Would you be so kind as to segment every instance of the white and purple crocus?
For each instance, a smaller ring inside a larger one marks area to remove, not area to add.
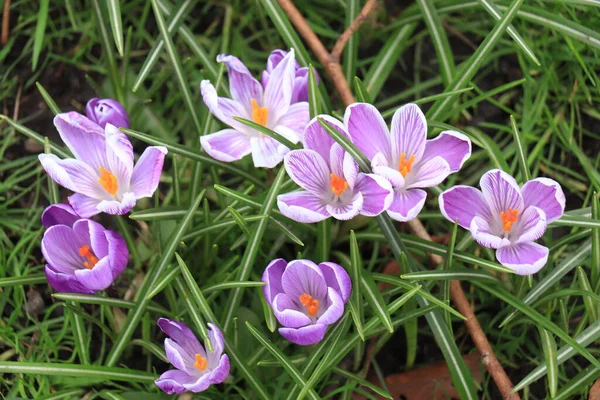
[[[293,49],[280,60],[271,59],[267,70],[262,79],[264,85],[254,78],[248,69],[237,57],[224,54],[218,56],[217,61],[225,64],[228,70],[231,98],[219,97],[213,85],[207,80],[201,81],[201,91],[204,102],[212,113],[220,120],[231,127],[200,138],[203,149],[215,159],[226,162],[233,162],[251,153],[254,166],[271,168],[279,164],[289,149],[270,137],[235,120],[234,116],[244,118],[266,127],[278,133],[294,143],[298,142],[309,119],[308,102],[298,100],[300,89],[296,88],[296,62]]]
[[[129,117],[125,109],[118,101],[109,98],[105,99],[93,98],[86,103],[86,116],[91,120],[99,125],[102,129],[109,123],[119,128],[130,128],[130,122]]]
[[[292,92],[291,103],[304,102],[308,102],[308,81],[309,67],[300,67],[299,63],[296,60],[295,67],[294,88]],[[267,86],[271,73],[288,54],[286,51],[277,49],[277,50],[272,51],[267,61],[267,65],[261,76],[261,82],[264,88]],[[314,69],[316,82],[318,84],[320,79],[316,71]]]
[[[455,131],[444,131],[434,139],[427,141],[427,120],[417,105],[409,104],[401,107],[394,113],[389,130],[382,116],[374,106],[364,103],[354,103],[347,107],[344,117],[345,128],[354,143],[371,162],[373,172],[389,180],[394,190],[393,200],[386,212],[397,221],[408,221],[416,218],[424,205],[427,193],[423,189],[438,185],[450,174],[458,171],[471,154],[471,141],[464,135]]]
[[[158,186],[167,149],[161,146],[153,146],[146,148],[135,166],[132,146],[127,136],[113,125],[108,122],[104,128],[79,113],[69,112],[57,115],[54,119],[54,123],[64,143],[69,147],[75,158],[61,159],[52,154],[42,154],[38,156],[44,169],[54,181],[75,193],[69,197],[69,202],[80,216],[87,218],[101,212],[117,215],[123,215],[132,209],[140,198],[151,197]]]
[[[294,150],[286,155],[284,163],[287,173],[303,190],[277,196],[278,206],[283,214],[296,221],[304,223],[312,223],[321,221],[331,216],[340,220],[348,220],[359,214],[367,216],[375,216],[386,210],[390,205],[393,198],[392,187],[386,179],[376,175],[359,172],[358,164],[346,151],[329,136],[317,119],[322,119],[332,127],[348,137],[343,125],[334,118],[321,114],[309,122],[304,134],[304,149]]]
[[[277,259],[270,262],[262,276],[262,281],[267,284],[263,287],[264,295],[268,303],[272,308],[277,319],[283,327],[279,329],[279,333],[288,340],[296,344],[303,345],[314,344],[322,340],[329,325],[335,323],[343,315],[344,307],[350,296],[352,288],[350,277],[342,267],[332,262],[323,262],[318,265],[308,260],[295,260],[288,263],[282,259]]]
[[[41,217],[42,223],[46,229],[41,244],[42,253],[47,263],[45,269],[46,276],[51,286],[58,292],[88,294],[93,294],[110,286],[127,266],[129,253],[125,241],[118,233],[108,230],[98,223],[88,219],[82,219],[68,204],[55,204],[46,208]]]
[[[208,336],[211,342],[213,351],[206,351],[189,327],[183,323],[164,318],[160,318],[157,323],[160,329],[168,336],[164,343],[167,359],[176,369],[169,370],[162,374],[154,383],[167,394],[180,394],[187,391],[200,392],[208,389],[210,385],[222,383],[229,376],[230,364],[228,356],[223,353],[225,343],[222,332],[216,325],[209,323]]]
[[[458,221],[458,225],[470,231],[476,241],[483,246],[496,249],[496,258],[503,265],[513,270],[520,275],[530,275],[539,271],[547,262],[549,249],[534,242],[544,234],[547,224],[561,217],[565,207],[565,196],[559,184],[553,180],[546,178],[539,178],[528,181],[521,188],[512,176],[500,170],[491,170],[484,174],[480,181],[481,190],[467,186],[455,186],[442,193],[439,198],[441,212],[451,222]]]

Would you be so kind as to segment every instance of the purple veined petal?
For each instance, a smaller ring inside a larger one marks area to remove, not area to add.
[[[190,383],[186,383],[182,385],[189,391],[196,393],[201,392],[207,389],[211,384],[210,378],[210,374],[207,373],[196,377],[195,381]]]
[[[421,160],[425,149],[427,134],[427,121],[425,116],[417,105],[413,104],[407,104],[397,109],[393,116],[391,126],[391,160],[399,161],[402,154],[404,154],[404,158],[408,159],[414,156],[414,162],[417,163]]]
[[[172,320],[165,318],[158,318],[157,324],[162,331],[182,347],[187,352],[191,354],[199,353],[204,357],[206,354],[202,346],[192,331],[185,323]]]
[[[129,128],[130,124],[129,116],[123,106],[118,101],[109,98],[105,99],[93,98],[86,103],[86,117],[101,126],[103,129],[108,122],[118,127]]]
[[[312,322],[309,316],[305,314],[306,310],[300,311],[299,307],[294,300],[292,300],[286,293],[281,293],[276,295],[273,301],[273,309],[275,316],[281,325],[291,328],[297,328],[311,324]]]
[[[324,120],[329,125],[345,136],[349,137],[347,132],[346,132],[343,124],[338,120],[328,115],[318,115],[309,122],[304,131],[303,143],[305,149],[313,150],[320,154],[325,161],[329,164],[330,148],[336,143],[321,125],[318,120],[320,119]]]
[[[350,277],[345,269],[336,263],[330,262],[323,262],[318,265],[322,272],[325,278],[327,286],[337,291],[345,304],[348,300],[352,290],[352,283]]]
[[[340,220],[349,220],[353,218],[358,215],[361,211],[363,206],[364,200],[363,195],[359,192],[355,192],[352,197],[351,201],[347,203],[337,202],[329,204],[326,204],[326,209],[329,214],[334,218]]]
[[[134,192],[128,192],[123,194],[121,201],[115,200],[104,200],[97,204],[97,208],[101,211],[113,215],[123,215],[127,213],[135,206],[136,202],[136,198]]]
[[[290,138],[288,133],[284,136],[295,143],[297,143],[303,135],[304,130],[310,120],[309,107],[307,102],[298,102],[291,105],[285,114],[279,117],[276,123],[274,130],[279,133],[282,127],[287,128],[282,131],[284,132],[287,130],[292,131],[294,138]]]
[[[494,216],[499,218],[500,212],[505,212],[510,209],[516,209],[520,215],[524,208],[524,204],[520,189],[517,183],[513,177],[501,170],[495,169],[485,173],[480,180],[480,184],[483,195],[490,207],[491,211]]]
[[[249,133],[253,129],[233,119],[233,117],[241,117],[252,120],[251,107],[250,103],[246,106],[237,101],[222,97],[219,97],[213,85],[207,80],[203,80],[200,87],[204,103],[213,114],[221,121],[239,131]]]
[[[222,54],[217,57],[217,61],[224,63],[227,67],[230,85],[230,90],[232,99],[238,102],[242,105],[249,115],[251,115],[251,103],[252,99],[259,101],[263,99],[263,89],[261,85],[252,75],[248,69],[237,57],[224,54]]]
[[[539,208],[544,211],[546,215],[547,223],[553,222],[558,219],[563,215],[565,207],[565,196],[560,184],[553,180],[548,178],[536,178],[525,183],[521,190],[524,202],[524,207],[534,206]]]
[[[81,243],[90,246],[93,253],[97,258],[101,259],[108,255],[109,251],[109,244],[105,235],[106,229],[100,224],[94,221],[87,219],[81,219],[76,221],[72,228],[75,235]]]
[[[503,247],[496,251],[496,259],[504,266],[514,270],[516,274],[525,276],[533,274],[537,272],[547,263],[549,252],[548,248],[533,242],[529,243],[518,243]]]
[[[98,181],[99,175],[88,164],[76,159],[66,159],[62,160],[53,154],[40,154],[38,157],[44,169],[53,180],[60,185],[72,191],[96,198],[108,198],[109,194],[103,189]]]
[[[472,219],[469,229],[474,239],[481,245],[485,247],[497,249],[506,246],[510,245],[510,241],[506,237],[499,236],[504,234],[501,227],[493,226],[497,222],[493,221],[491,226],[489,221],[478,215]]]
[[[531,206],[526,208],[516,224],[514,224],[509,235],[510,238],[513,243],[520,243],[531,242],[537,240],[545,233],[547,225],[546,216],[543,210],[535,206]]]
[[[339,177],[344,178],[350,190],[353,190],[355,185],[359,169],[358,165],[351,155],[345,152],[339,144],[334,143],[330,149],[329,164],[332,173]]]
[[[442,131],[436,138],[426,141],[425,150],[421,162],[440,156],[446,160],[450,167],[450,173],[457,172],[471,155],[471,140],[465,135],[455,131]]]
[[[131,187],[136,199],[147,197],[151,197],[157,189],[162,171],[165,157],[168,151],[164,146],[150,146],[145,149],[135,166],[131,178]]]
[[[329,167],[324,159],[316,152],[312,150],[300,149],[302,150],[294,150],[285,155],[284,164],[286,171],[292,180],[302,188],[317,196],[331,192],[329,185],[331,181]]]
[[[374,174],[368,174],[360,173],[358,176],[357,183],[354,190],[361,193],[363,197],[363,203],[360,214],[371,217],[376,216],[388,209],[392,202],[394,197],[394,192],[389,181],[382,177]]]
[[[357,163],[351,155],[345,152],[342,165],[343,169],[343,175],[347,182],[350,189],[354,190],[359,171],[359,167]]]
[[[487,220],[493,220],[489,206],[482,194],[478,189],[469,186],[457,185],[443,192],[439,197],[438,201],[442,215],[448,220],[453,223],[458,219],[458,225],[466,229],[470,229],[471,221],[477,214]]]
[[[294,130],[282,125],[276,125],[272,130],[279,134],[290,141],[295,144],[299,142],[300,142],[302,133],[301,131],[299,135],[295,130]],[[284,146],[286,150],[288,148]]]
[[[118,181],[119,189],[128,189],[133,170],[133,148],[127,136],[112,124],[107,124],[105,128],[107,165],[103,167],[115,175]]]
[[[229,376],[230,368],[230,363],[229,358],[227,354],[223,354],[220,358],[217,367],[211,372],[209,377],[211,384],[217,384],[221,383]]]
[[[283,288],[281,282],[282,276],[288,263],[284,259],[280,258],[271,261],[267,266],[262,276],[262,282],[265,282],[265,284],[262,288],[265,298],[268,304],[272,306],[272,302],[276,295],[283,292]]]
[[[56,271],[50,265],[46,265],[45,269],[45,273],[49,283],[52,288],[58,292],[65,293],[94,294],[98,291],[88,289],[82,285],[72,272],[69,274]]]
[[[207,359],[209,368],[214,368],[214,366],[218,364],[224,349],[225,343],[224,337],[222,331],[214,324],[208,322],[208,337],[212,344],[213,348],[213,352],[207,352]]]
[[[108,256],[111,267],[113,278],[115,279],[120,276],[127,266],[129,255],[129,251],[125,241],[119,233],[107,230],[104,232],[108,245]]]
[[[289,152],[289,149],[270,137],[265,136],[263,137],[252,137],[250,140],[250,144],[254,166],[259,167],[272,168],[276,166],[283,160],[285,155]]]
[[[292,95],[292,103],[308,101],[308,81],[309,67],[303,67],[297,69],[295,73],[294,88]],[[314,69],[317,86],[320,81],[319,77],[316,71]]]
[[[68,197],[69,203],[77,213],[83,218],[89,218],[101,212],[97,207],[101,200],[84,195],[79,193],[76,193]]]
[[[195,369],[193,365],[195,361],[192,354],[178,344],[170,338],[166,338],[164,341],[164,346],[167,359],[174,367],[187,373],[193,376]],[[207,354],[202,354],[203,358]]]
[[[327,212],[325,203],[323,199],[307,191],[298,191],[280,195],[277,198],[278,207],[282,214],[295,221],[302,223],[313,223],[321,221],[330,217],[329,213]]]
[[[110,286],[113,282],[113,277],[110,262],[108,256],[99,260],[94,267],[90,269],[86,268],[76,269],[74,272],[76,277],[83,286],[91,290],[103,290]]]
[[[382,153],[377,153],[371,161],[371,164],[373,172],[389,181],[393,187],[399,189],[403,189],[406,183],[404,177],[397,168],[390,167],[388,161]]]
[[[446,179],[446,178],[450,173],[450,167],[444,158],[438,156],[423,162],[419,162],[405,178],[408,189],[417,188],[424,188],[436,186]]]
[[[41,246],[41,250],[45,260],[51,265],[53,270],[57,272],[71,274],[75,270],[79,268],[83,268],[84,259],[79,255],[79,248],[86,244],[80,238],[76,236],[72,228],[65,225],[55,225],[46,230],[42,239]]]
[[[57,203],[47,207],[42,214],[41,219],[42,225],[46,228],[56,225],[60,224],[70,226],[72,226],[80,217],[70,205],[61,203]]]
[[[389,160],[391,160],[391,147],[389,130],[383,118],[377,109],[370,104],[364,103],[354,103],[346,108],[344,119],[344,124],[353,142],[363,153],[367,158],[372,159],[377,153],[381,153]]]
[[[200,137],[200,142],[203,149],[212,157],[220,161],[229,162],[238,160],[251,153],[250,141],[250,137],[244,133],[233,129],[225,129],[215,133]]]
[[[82,115],[76,112],[69,112],[56,115],[54,119],[54,124],[58,131],[63,141],[69,148],[78,160],[80,160],[89,165],[96,171],[102,166],[106,166],[106,142],[104,134],[104,130],[101,126]]]
[[[328,325],[336,322],[343,315],[344,309],[344,301],[341,296],[339,292],[329,286],[328,291],[327,300],[328,306],[321,316],[317,319],[316,323],[321,324]]]
[[[425,191],[420,189],[414,189],[410,190],[394,190],[392,203],[390,205],[387,210],[388,215],[395,220],[403,222],[409,221],[417,217],[424,205],[427,195]]]
[[[175,394],[181,394],[187,391],[183,384],[191,383],[195,381],[196,377],[190,375],[183,371],[172,369],[174,370],[169,370],[162,374],[155,382],[158,388],[164,392],[170,395]]]
[[[269,121],[278,121],[283,115],[287,113],[290,107],[292,94],[294,87],[295,67],[296,63],[294,50],[292,48],[288,53],[272,71],[270,74],[268,82],[264,92],[264,106],[267,107],[269,115]]]
[[[266,68],[264,72],[266,72],[268,76],[273,70],[283,59],[288,53],[287,51],[280,49],[274,49],[270,54],[267,60]],[[266,86],[267,82],[268,81],[263,80],[262,82],[263,86]]]
[[[293,343],[304,346],[314,344],[319,342],[323,339],[327,329],[327,325],[320,324],[316,324],[303,327],[297,329],[293,328],[279,328],[279,332],[284,338]]]
[[[308,294],[316,300],[322,301],[327,294],[327,287],[324,276],[316,264],[308,260],[294,260],[289,263],[282,276],[282,286],[285,294],[294,300],[299,299],[301,295]]]

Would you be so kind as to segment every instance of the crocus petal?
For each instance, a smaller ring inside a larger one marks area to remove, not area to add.
[[[365,103],[354,103],[347,107],[344,116],[344,124],[353,142],[363,153],[367,158],[371,159],[378,153],[382,153],[386,158],[390,159],[391,155],[391,148],[389,131],[383,118],[377,109],[372,105]]]
[[[213,114],[222,122],[242,132],[251,132],[254,130],[233,119],[233,117],[242,117],[246,119],[251,119],[251,105],[250,103],[246,106],[237,101],[218,96],[215,87],[207,80],[203,80],[200,87],[204,103]]]
[[[40,154],[38,157],[43,167],[50,177],[58,184],[72,191],[80,193],[90,197],[99,198],[109,198],[108,194],[100,185],[98,181],[99,174],[91,168],[88,164],[76,159],[66,159],[62,160],[53,154]]]
[[[329,214],[333,217],[339,220],[349,220],[353,218],[359,214],[362,209],[364,201],[363,195],[359,192],[355,192],[353,196],[351,201],[345,204],[341,202],[337,202],[330,204],[326,204],[326,209]]]
[[[422,161],[431,159],[439,156],[445,159],[450,167],[450,173],[457,172],[471,155],[471,142],[469,138],[463,134],[455,131],[443,131],[435,139],[427,140],[423,156]]]
[[[77,213],[83,218],[89,218],[101,212],[97,207],[101,200],[84,195],[79,193],[76,193],[68,197],[69,203]]]
[[[204,374],[196,378],[196,380],[190,383],[187,383],[183,385],[188,391],[196,393],[201,392],[207,389],[211,384],[210,378],[210,374]]]
[[[130,183],[133,170],[133,148],[127,136],[113,125],[109,123],[105,126],[106,147],[107,169],[114,174],[117,179],[120,188]]]
[[[427,195],[425,191],[420,189],[414,189],[410,190],[395,190],[392,202],[387,210],[388,215],[393,219],[398,221],[405,222],[413,219],[417,217],[424,205]]]
[[[164,392],[170,395],[175,394],[181,394],[188,390],[182,385],[196,381],[196,377],[190,375],[183,371],[177,370],[168,370],[159,377],[155,382],[158,388]]]
[[[289,152],[285,157],[284,162],[285,169],[292,180],[302,188],[318,196],[326,192],[330,193],[329,187],[330,181],[330,170],[324,159],[316,152],[312,150],[301,149]]]
[[[87,219],[81,219],[76,221],[72,228],[75,236],[77,237],[80,242],[90,246],[94,254],[97,258],[101,259],[108,255],[109,251],[109,243],[105,235],[108,231],[100,224],[94,221]]]
[[[158,318],[157,324],[162,331],[182,347],[187,352],[191,354],[199,353],[205,357],[205,352],[197,338],[186,324],[166,318]]]
[[[240,103],[249,111],[251,110],[251,102],[253,98],[258,101],[263,98],[263,89],[261,85],[252,75],[248,69],[237,57],[224,54],[222,54],[217,57],[217,62],[221,62],[225,64],[227,68],[230,85],[231,98]]]
[[[325,333],[327,329],[327,325],[320,324],[316,324],[303,327],[297,329],[293,328],[279,328],[279,333],[286,339],[293,343],[300,345],[311,345],[320,342],[324,337]]]
[[[113,215],[123,215],[130,211],[134,207],[136,203],[136,199],[135,194],[131,192],[128,192],[123,194],[121,201],[113,200],[104,200],[97,204],[97,208],[101,211]]]
[[[519,221],[512,228],[510,235],[511,241],[518,243],[531,242],[537,240],[545,233],[547,225],[546,217],[543,210],[533,206],[529,206],[519,218]]]
[[[299,102],[291,105],[285,114],[281,115],[277,121],[276,131],[280,130],[285,131],[280,128],[284,127],[290,130],[294,133],[295,139],[294,144],[302,137],[305,128],[310,119],[309,106],[307,102]],[[293,141],[293,138],[285,137]]]
[[[57,203],[59,204],[54,204],[47,207],[42,214],[41,219],[42,223],[45,228],[48,228],[54,225],[62,224],[63,225],[72,226],[80,217],[73,209],[70,205],[61,203]]]
[[[411,172],[406,177],[407,188],[424,188],[436,186],[442,182],[450,173],[450,167],[444,158],[438,156],[423,162],[419,162]]]
[[[524,204],[520,189],[517,183],[513,177],[501,170],[495,169],[485,173],[480,180],[480,184],[484,197],[490,206],[493,216],[499,216],[501,212],[505,212],[509,209],[514,209],[521,213],[524,208]]]
[[[336,290],[340,295],[344,303],[348,302],[352,289],[352,283],[349,275],[344,268],[337,264],[332,262],[323,262],[318,265],[322,272],[325,278],[327,286]]]
[[[233,129],[225,129],[218,132],[200,137],[200,142],[203,149],[212,157],[220,161],[229,162],[238,160],[251,153],[250,142],[250,137],[244,133]]]
[[[343,178],[348,184],[349,189],[353,191],[359,170],[358,165],[351,155],[345,152],[345,151],[338,143],[334,143],[330,149],[329,164],[331,173]]]
[[[125,241],[119,233],[108,230],[104,232],[108,245],[108,256],[113,277],[115,279],[124,271],[128,263],[129,252]]]
[[[211,384],[217,384],[221,383],[229,376],[230,368],[230,363],[228,355],[223,354],[219,360],[217,368],[213,369],[213,370],[210,374],[210,380]]]
[[[360,173],[354,190],[360,192],[362,195],[364,200],[360,214],[367,216],[376,216],[388,209],[392,202],[394,197],[393,189],[389,181],[380,176],[373,174],[368,174]]]
[[[346,132],[343,124],[338,120],[328,115],[318,115],[311,120],[305,128],[303,140],[304,148],[313,150],[320,154],[323,159],[328,163],[329,163],[330,150],[334,143],[336,143],[322,126],[319,122],[319,118],[348,138],[348,133]]]
[[[91,290],[83,286],[75,276],[74,274],[67,274],[55,271],[50,265],[46,265],[45,269],[45,273],[49,283],[52,287],[52,288],[58,292],[67,293],[94,294],[97,292],[95,290]]]
[[[280,293],[273,299],[273,310],[276,317],[280,324],[286,327],[293,328],[297,328],[311,324],[311,320],[304,312],[299,310],[297,305],[286,293]]]
[[[291,102],[293,103],[300,102],[304,102],[308,101],[308,78],[309,70],[307,67],[303,67],[296,70],[295,74],[294,85]],[[319,83],[319,79],[318,75],[314,69],[317,86]]]
[[[313,223],[321,221],[329,217],[330,215],[327,210],[323,199],[307,191],[298,191],[280,195],[277,198],[278,207],[282,214],[295,221],[302,223]]]
[[[427,133],[427,122],[425,116],[417,105],[413,104],[408,104],[399,108],[393,115],[391,126],[391,146],[392,152],[391,156],[393,160],[399,160],[400,155],[404,153],[406,158],[415,157],[415,163],[420,161],[425,149]]]
[[[96,264],[92,269],[84,268],[78,269],[74,271],[76,277],[82,285],[91,290],[103,290],[110,286],[113,282],[113,277],[109,259],[107,256],[96,263]]]
[[[129,128],[130,126],[129,116],[124,108],[118,101],[110,98],[106,99],[92,98],[86,105],[86,117],[95,122],[103,128],[109,123],[118,127]]]
[[[140,157],[133,170],[131,181],[131,190],[134,194],[136,199],[152,196],[156,190],[160,181],[165,156],[168,152],[166,148],[162,146],[152,146],[146,148]]]
[[[488,204],[480,191],[472,187],[459,185],[451,188],[442,193],[439,197],[439,202],[440,210],[444,217],[453,223],[458,219],[458,225],[466,229],[470,229],[471,221],[477,214],[490,221],[492,217]]]
[[[270,137],[265,136],[263,137],[251,137],[250,142],[253,162],[255,167],[273,168],[282,161],[285,155],[289,152],[288,148]]]
[[[95,170],[102,166],[106,166],[106,146],[105,142],[104,129],[96,123],[84,116],[76,112],[69,112],[56,115],[54,119],[54,123],[63,141],[69,148],[76,158],[91,166]]]
[[[209,339],[212,343],[213,351],[207,353],[208,362],[211,368],[218,363],[222,353],[224,349],[225,343],[223,334],[221,330],[214,324],[208,322],[208,335]]]
[[[282,286],[285,293],[292,299],[299,299],[301,295],[308,294],[320,301],[324,299],[327,294],[327,287],[324,276],[316,264],[308,260],[294,260],[289,263],[282,277]]]
[[[384,178],[389,181],[394,188],[403,189],[405,186],[405,181],[404,177],[397,168],[393,168],[389,166],[389,162],[383,153],[377,153],[371,161],[371,165],[374,173]]]
[[[79,248],[86,243],[83,243],[80,238],[75,235],[72,228],[65,225],[55,225],[46,230],[42,239],[41,250],[45,260],[50,264],[55,271],[65,273],[71,273],[76,269],[83,267],[83,259],[79,254]]]
[[[164,346],[167,359],[172,365],[178,369],[186,372],[193,375],[194,371],[193,363],[194,365],[194,359],[192,358],[192,354],[178,344],[170,338],[166,338],[164,341]]]
[[[536,243],[519,243],[497,249],[496,254],[496,259],[503,265],[514,270],[517,275],[530,275],[539,271],[547,262],[549,251],[549,249]]]
[[[279,121],[279,118],[286,114],[290,106],[292,93],[294,88],[295,66],[295,55],[292,48],[283,59],[273,70],[270,75],[264,94],[264,104],[267,108],[269,113],[269,121]]]
[[[272,306],[272,302],[276,295],[283,292],[283,288],[281,284],[282,275],[287,265],[287,263],[284,259],[280,258],[271,261],[266,268],[262,276],[262,282],[265,282],[265,284],[262,288],[265,298],[268,304]]]
[[[328,325],[336,322],[343,315],[344,309],[344,301],[338,291],[330,287],[328,289],[327,301],[329,305],[323,314],[317,319],[316,323]]]
[[[493,226],[491,226],[488,220],[477,215],[472,220],[469,228],[472,235],[479,244],[485,247],[497,249],[506,246],[510,245],[510,241],[506,238],[497,235]]]
[[[539,208],[545,212],[547,223],[552,222],[559,218],[563,215],[565,207],[565,196],[560,184],[551,179],[545,178],[538,178],[529,181],[522,186],[522,192],[524,203],[524,207],[534,206]]]

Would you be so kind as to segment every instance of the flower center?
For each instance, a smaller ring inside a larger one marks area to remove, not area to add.
[[[342,177],[340,177],[333,173],[331,173],[330,176],[330,184],[331,190],[335,195],[340,196],[348,187],[349,186],[347,181]]]
[[[206,358],[201,356],[200,354],[196,353],[195,356],[195,360],[194,366],[195,368],[201,371],[204,371],[207,367],[207,363],[208,365]]]
[[[102,167],[99,167],[100,173],[100,178],[98,181],[105,190],[112,195],[116,195],[118,188],[118,184],[116,176]]]
[[[90,249],[90,246],[86,245],[84,245],[79,248],[79,252],[81,256],[86,258],[88,260],[83,262],[84,267],[90,269],[91,269],[96,265],[99,260]]]
[[[251,100],[252,112],[252,120],[256,123],[260,125],[265,126],[267,125],[268,117],[268,109],[265,107],[259,107],[258,102],[254,99]]]
[[[318,313],[319,309],[319,301],[315,299],[313,299],[313,297],[306,293],[303,293],[299,298],[300,301],[303,306],[307,307],[307,311],[310,316],[314,316]]]
[[[401,173],[404,178],[409,173],[410,173],[415,159],[415,155],[412,155],[408,158],[406,158],[406,153],[405,152],[401,153],[400,158],[398,169],[400,173]]]
[[[502,222],[503,228],[503,230],[507,232],[511,231],[512,227],[515,222],[517,222],[518,216],[518,210],[509,208],[504,212],[500,212],[500,217]]]

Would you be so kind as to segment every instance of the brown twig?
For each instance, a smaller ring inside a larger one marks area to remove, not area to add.
[[[0,44],[4,45],[8,42],[9,36],[10,14],[10,10],[11,0],[6,0],[4,4],[3,14],[2,31],[0,39]]]
[[[371,10],[375,5],[377,0],[368,0],[363,7],[360,12],[354,20],[350,25],[340,36],[337,40],[331,52],[331,56],[339,61],[344,48],[346,44],[352,36],[359,28],[366,19]]]
[[[349,85],[345,78],[339,63],[339,58],[346,42],[359,26],[372,8],[376,0],[369,0],[359,15],[342,35],[348,36],[339,38],[333,51],[338,55],[330,54],[298,10],[290,0],[277,0],[279,4],[297,30],[307,43],[318,59],[325,67],[328,74],[345,105],[352,104],[355,100]],[[450,292],[452,300],[461,314],[467,318],[465,323],[471,337],[480,354],[484,366],[494,380],[504,399],[519,400],[520,396],[516,393],[511,393],[513,385],[497,358],[485,334],[482,329],[462,288],[459,281],[450,281]],[[416,236],[431,242],[431,238],[419,219],[408,222],[410,228]],[[430,253],[430,260],[437,265],[444,261],[442,257]]]

